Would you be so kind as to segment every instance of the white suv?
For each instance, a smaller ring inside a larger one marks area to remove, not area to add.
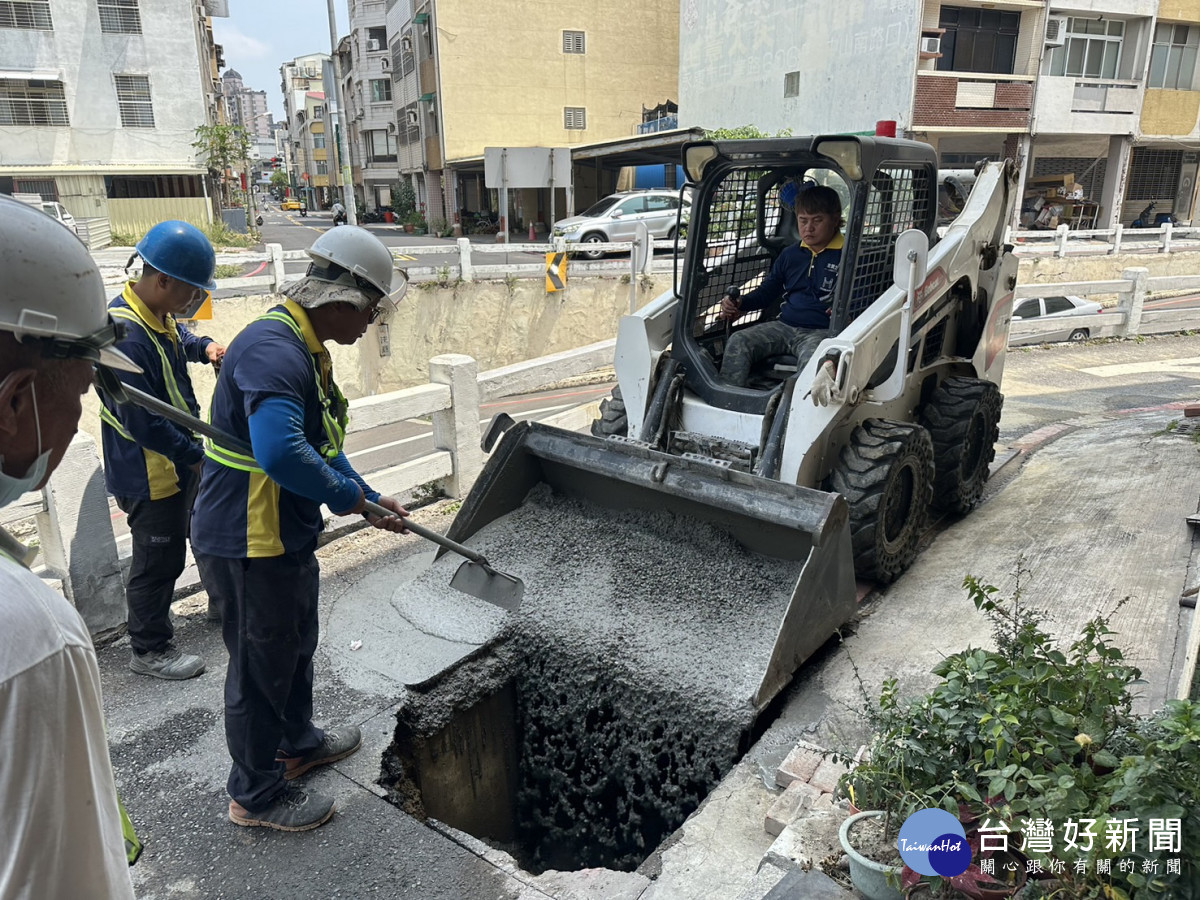
[[[664,189],[626,191],[609,195],[578,215],[554,222],[553,233],[555,237],[565,237],[570,243],[593,244],[632,240],[635,235],[637,222],[646,223],[652,239],[670,239],[674,237],[679,215],[680,200],[678,192]],[[590,259],[598,259],[605,253],[601,250],[585,249],[578,252]],[[690,198],[683,199],[682,222],[686,226],[690,213]]]

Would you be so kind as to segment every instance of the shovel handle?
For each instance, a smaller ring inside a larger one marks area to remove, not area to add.
[[[438,533],[414,522],[410,518],[403,518],[405,528],[421,537],[487,568],[491,568],[489,563],[481,554]],[[397,516],[395,512],[371,501],[366,501],[365,510],[370,513],[377,516]]]

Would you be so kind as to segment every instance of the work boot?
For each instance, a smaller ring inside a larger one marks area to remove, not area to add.
[[[323,740],[320,746],[302,756],[294,757],[277,756],[277,759],[285,763],[284,779],[291,780],[297,778],[316,767],[338,761],[354,753],[362,745],[361,730],[356,726],[348,725],[337,729],[325,731]]]
[[[236,801],[230,800],[228,818],[235,824],[248,827],[264,827],[282,831],[296,832],[314,829],[328,821],[333,816],[335,804],[332,798],[308,792],[293,786],[287,786],[264,810],[252,814]]]
[[[132,652],[129,667],[134,673],[155,677],[166,680],[185,680],[197,676],[205,671],[205,660],[200,656],[184,653],[170,644],[164,651],[151,651],[144,654]]]

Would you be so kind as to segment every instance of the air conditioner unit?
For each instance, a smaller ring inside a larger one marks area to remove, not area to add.
[[[376,40],[367,40],[367,48],[369,52],[374,52],[382,50],[380,41]]]
[[[1048,46],[1063,46],[1066,42],[1068,17],[1060,16],[1050,16],[1047,21],[1045,36],[1045,44]]]
[[[397,126],[395,122],[389,122],[387,125],[387,129],[388,133],[395,134],[397,130]]]
[[[381,70],[384,72],[390,72],[390,60],[387,56],[381,59]]]
[[[940,54],[940,43],[941,39],[938,37],[921,37],[920,52],[926,54]]]

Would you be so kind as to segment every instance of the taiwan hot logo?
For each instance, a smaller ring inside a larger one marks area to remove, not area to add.
[[[909,816],[901,827],[898,837],[898,847],[902,860],[913,871],[925,876],[955,877],[964,873],[972,863],[972,852],[968,844],[964,829],[956,817],[942,809],[931,808],[921,810]]]

